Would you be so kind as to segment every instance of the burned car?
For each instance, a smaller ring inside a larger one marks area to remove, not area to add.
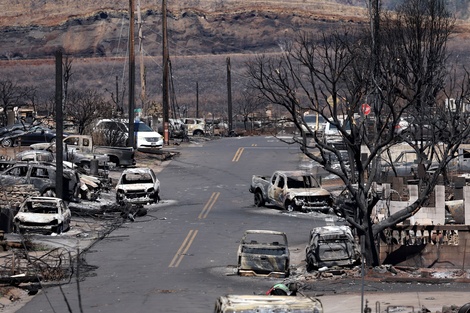
[[[53,197],[30,197],[22,203],[18,212],[13,219],[16,231],[20,233],[31,232],[48,233],[46,234],[55,233],[59,234],[70,229],[71,212],[66,203],[62,199]]]
[[[317,227],[311,230],[308,244],[306,248],[306,252],[307,270],[317,269],[323,267],[344,267],[353,266],[360,263],[360,253],[350,227],[344,225],[342,226],[331,226]]]
[[[160,182],[151,168],[133,168],[131,169],[127,169],[123,171],[116,186],[116,202],[120,204],[129,203],[139,205],[158,203],[160,199],[159,193],[160,191]]]
[[[266,230],[246,230],[240,242],[238,250],[238,261],[237,270],[239,275],[244,276],[258,276],[281,277],[286,277],[289,275],[290,257],[288,246],[287,235],[283,232]]]
[[[323,313],[323,306],[320,300],[315,298],[300,296],[280,296],[258,295],[226,295],[218,298],[215,304],[214,313],[257,312],[287,312],[310,313]]]
[[[35,162],[30,162],[26,163],[18,162],[18,163],[8,168],[0,173],[0,184],[4,186],[8,186],[20,184],[30,184],[34,186],[42,196],[56,196],[56,167],[54,163],[43,162],[39,163]],[[63,172],[63,198],[68,201],[78,201],[80,182],[79,174],[74,170],[68,169],[64,167]]]

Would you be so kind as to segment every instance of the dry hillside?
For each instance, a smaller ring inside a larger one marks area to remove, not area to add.
[[[200,110],[223,116],[226,110],[226,57],[231,56],[233,93],[236,102],[246,87],[245,67],[248,60],[262,53],[280,53],[286,41],[290,40],[298,30],[319,33],[341,27],[353,28],[367,26],[364,22],[365,9],[359,0],[306,0],[296,1],[274,0],[267,1],[247,0],[184,0],[169,2],[169,43],[173,82],[176,97],[173,102],[183,110],[194,112],[196,81],[199,87]],[[73,75],[70,87],[80,90],[94,89],[109,97],[116,88],[116,80],[120,91],[126,90],[127,72],[128,0],[81,1],[63,0],[0,0],[0,75],[38,89],[38,103],[46,104],[54,95],[54,80],[53,54],[60,47],[73,59]],[[144,62],[147,85],[147,96],[150,101],[160,102],[161,68],[161,12],[160,1],[141,0],[143,41],[142,60],[138,52],[136,77],[138,91],[140,82],[140,59]],[[451,46],[457,56],[467,59],[469,45],[468,30],[463,22],[459,20],[459,30]]]

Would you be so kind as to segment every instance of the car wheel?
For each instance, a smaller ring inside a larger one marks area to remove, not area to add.
[[[459,310],[458,313],[470,313],[470,303],[466,303],[468,304],[464,304]]]
[[[291,201],[290,201],[286,203],[285,208],[288,212],[292,212],[297,210],[297,206]]]
[[[109,162],[114,163],[116,167],[119,167],[120,165],[119,158],[118,158],[115,156],[110,156],[109,158]]]
[[[194,136],[203,136],[204,132],[203,134],[203,131],[199,130],[195,130],[193,133]]]
[[[117,204],[122,205],[124,204],[124,195],[122,191],[120,191],[116,193],[116,200]]]
[[[160,202],[160,199],[159,192],[157,192],[155,193],[153,199],[154,197],[154,203],[156,204]]]
[[[264,206],[264,199],[261,191],[256,191],[254,195],[254,203],[256,207],[259,207]]]
[[[63,231],[69,231],[71,227],[70,224],[71,220],[68,220],[66,225],[67,226],[63,228]]]
[[[14,224],[13,227],[13,232],[17,234],[24,234],[24,230],[23,230],[16,224]]]
[[[83,162],[79,165],[86,171],[89,171],[90,169],[90,162]]]
[[[4,147],[12,147],[13,145],[13,140],[8,138],[3,140],[2,139],[1,146]]]
[[[60,224],[59,225],[55,227],[54,232],[57,234],[61,234],[63,231],[63,225],[62,223]]]
[[[55,190],[51,189],[49,189],[45,191],[42,195],[42,196],[49,197],[56,197],[56,193]]]

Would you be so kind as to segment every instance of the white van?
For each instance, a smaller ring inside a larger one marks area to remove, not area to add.
[[[129,129],[127,123],[117,119],[101,119],[96,125],[95,131],[102,135],[107,142],[106,145],[117,146],[126,146],[129,135]],[[136,144],[136,148],[145,147],[156,147],[161,148],[163,145],[163,136],[141,121],[134,121],[134,129]]]
[[[154,130],[146,124],[140,121],[135,121],[134,125],[134,129],[136,141],[136,148],[145,147],[156,147],[161,148],[163,145],[163,136]]]

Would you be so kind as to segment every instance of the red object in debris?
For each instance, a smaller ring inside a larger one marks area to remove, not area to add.
[[[365,103],[363,104],[362,105],[362,110],[364,114],[365,115],[369,115],[371,113],[371,109],[370,105],[369,105]]]

